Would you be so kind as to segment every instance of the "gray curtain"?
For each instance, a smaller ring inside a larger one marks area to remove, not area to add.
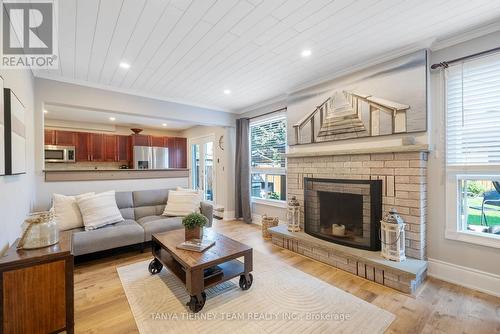
[[[246,223],[251,223],[250,185],[249,138],[249,119],[247,118],[236,119],[236,151],[235,174],[235,210],[236,218],[242,218]]]

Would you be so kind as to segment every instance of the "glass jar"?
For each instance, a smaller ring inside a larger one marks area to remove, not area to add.
[[[48,211],[46,212],[39,212],[31,214],[24,222],[22,226],[23,233],[17,247],[19,249],[32,249],[50,246],[56,244],[59,240],[59,231],[55,221],[53,211]]]

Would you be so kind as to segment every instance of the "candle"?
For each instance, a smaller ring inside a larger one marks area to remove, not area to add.
[[[344,236],[345,234],[345,226],[343,225],[336,224],[332,224],[332,235],[337,236]]]

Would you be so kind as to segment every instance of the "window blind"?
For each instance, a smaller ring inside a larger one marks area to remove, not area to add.
[[[259,168],[285,168],[286,134],[286,118],[280,118],[278,119],[273,119],[256,123],[250,126],[250,134],[251,166]]]
[[[447,100],[446,125],[446,134],[447,164],[451,166],[488,165],[500,165],[500,54],[496,54],[472,60],[448,67],[446,75]]]

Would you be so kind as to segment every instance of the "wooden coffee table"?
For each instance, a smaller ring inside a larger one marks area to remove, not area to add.
[[[216,241],[215,245],[201,253],[187,250],[177,249],[176,246],[184,241],[184,229],[152,234],[152,253],[154,258],[149,265],[150,274],[158,274],[164,265],[182,281],[191,297],[187,304],[192,312],[198,312],[203,308],[206,298],[205,289],[240,276],[239,284],[242,290],[248,290],[251,286],[253,281],[252,270],[252,248],[239,242],[207,229],[203,232],[205,237]],[[213,276],[204,277],[204,270],[216,265],[221,268],[222,272]],[[236,259],[244,256],[244,263]]]

